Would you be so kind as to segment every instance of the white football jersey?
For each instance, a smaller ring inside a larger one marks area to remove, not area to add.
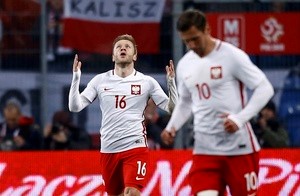
[[[188,107],[194,116],[194,130],[195,136],[194,153],[199,154],[230,155],[248,154],[254,151],[258,151],[260,148],[256,138],[249,122],[243,122],[239,130],[234,133],[229,133],[224,130],[224,114],[238,114],[244,109],[247,104],[247,96],[246,87],[253,89],[257,87],[262,81],[267,80],[265,74],[252,63],[246,53],[230,44],[216,40],[216,46],[213,51],[206,56],[202,58],[192,51],[187,52],[179,62],[177,68],[177,76],[179,100],[176,105],[170,121],[166,129],[168,130],[172,127],[179,129],[183,123],[181,119],[186,119],[185,115],[189,113]],[[253,104],[245,112],[253,113],[260,110],[261,104],[257,105]],[[269,99],[271,95],[266,95],[266,98],[262,98],[266,103]],[[250,116],[240,114],[249,120]]]
[[[107,72],[97,75],[89,82],[87,86],[81,94],[91,102],[92,102],[98,97],[102,114],[102,123],[100,131],[101,139],[101,152],[118,152],[127,150],[138,147],[147,147],[146,132],[143,122],[144,120],[144,111],[150,96],[158,107],[165,110],[169,99],[157,81],[151,77],[143,74],[135,70],[132,74],[124,78],[117,76],[113,70]]]

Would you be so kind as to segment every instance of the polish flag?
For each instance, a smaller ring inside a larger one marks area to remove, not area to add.
[[[160,45],[159,41],[160,37],[160,24],[165,4],[165,0],[64,0],[64,23],[62,43],[63,46],[83,51],[104,54],[112,54],[112,41],[118,36],[122,34],[129,34],[133,36],[138,44],[138,53],[149,54],[154,54],[159,52]]]

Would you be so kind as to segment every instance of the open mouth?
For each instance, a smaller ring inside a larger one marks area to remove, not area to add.
[[[121,57],[125,57],[126,56],[126,52],[121,52],[120,55]]]

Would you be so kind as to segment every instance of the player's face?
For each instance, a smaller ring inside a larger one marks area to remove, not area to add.
[[[186,31],[182,32],[179,32],[181,38],[185,44],[186,44],[187,48],[192,50],[199,55],[202,56],[204,55],[206,50],[207,45],[206,36],[207,38],[207,33],[202,31],[198,29],[194,26],[191,27],[191,28]]]
[[[117,42],[116,42],[114,46],[113,51],[112,60],[117,64],[121,64],[123,65],[130,64],[137,60],[137,57],[134,46],[132,42],[128,40],[121,40]]]

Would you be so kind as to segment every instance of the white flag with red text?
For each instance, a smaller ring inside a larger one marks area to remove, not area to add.
[[[88,52],[104,54],[112,54],[112,42],[118,35],[125,34],[129,34],[133,36],[137,42],[139,53],[148,54],[154,54],[159,52],[160,24],[165,4],[165,0],[64,0],[64,27],[62,41],[62,45],[68,47],[79,50]]]

